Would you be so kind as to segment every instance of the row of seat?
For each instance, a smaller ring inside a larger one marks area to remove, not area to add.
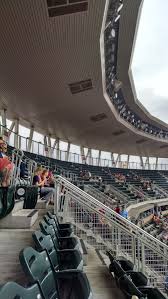
[[[141,272],[134,271],[134,264],[131,262],[122,258],[116,259],[113,256],[109,251],[108,253],[107,253],[110,259],[110,264],[109,268],[110,272],[113,276],[115,278],[116,282],[119,287],[123,292],[127,299],[131,299],[133,295],[138,297],[136,298],[143,299],[166,299],[166,298],[157,288],[149,286],[147,277]]]
[[[89,282],[86,275],[83,271],[83,260],[80,250],[80,243],[73,233],[73,228],[70,223],[60,224],[57,217],[48,212],[40,223],[41,231],[35,231],[32,236],[35,244],[35,249],[31,247],[27,247],[21,251],[19,256],[21,265],[29,281],[29,284],[26,288],[19,285],[14,282],[9,282],[0,287],[0,299],[78,299],[76,298],[85,299],[92,299],[92,294]]]

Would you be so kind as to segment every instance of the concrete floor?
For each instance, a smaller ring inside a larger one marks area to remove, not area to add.
[[[84,267],[84,271],[85,271],[90,282],[93,293],[93,298],[96,299],[125,299],[124,295],[122,293],[117,287],[115,283],[115,281],[110,274],[106,265],[103,264],[99,257],[94,249],[88,249],[88,259],[87,266]]]

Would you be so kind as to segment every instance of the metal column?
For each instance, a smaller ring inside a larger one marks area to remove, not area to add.
[[[17,120],[19,119],[15,120],[15,129],[14,142],[14,146],[17,150],[19,146],[19,120]]]
[[[71,143],[70,145],[70,142],[68,142],[67,149],[66,157],[66,161],[69,161],[70,147]]]
[[[27,150],[28,151],[30,152],[31,150],[32,143],[34,131],[34,127],[32,126],[31,125],[29,137],[28,139]]]

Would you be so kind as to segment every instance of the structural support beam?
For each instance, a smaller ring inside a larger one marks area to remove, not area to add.
[[[14,146],[17,150],[19,147],[19,121],[17,118],[15,121],[15,129],[14,142]]]
[[[117,163],[120,163],[121,161],[121,155],[119,153],[118,155],[115,162],[115,166],[117,167]]]
[[[156,159],[155,170],[158,170],[158,157],[156,157]]]
[[[127,155],[127,168],[129,168],[129,165],[130,155]]]
[[[51,157],[51,136],[48,136],[48,156]]]
[[[1,110],[2,124],[2,133],[1,131],[3,137],[5,135],[6,127],[7,129],[6,118],[6,110],[4,109],[5,110]]]
[[[97,165],[100,166],[101,166],[101,150],[99,150],[98,155],[98,161]]]
[[[56,138],[54,142],[53,146],[51,150],[51,157],[53,157],[54,153],[54,151],[56,148],[58,140],[58,138]]]
[[[146,165],[149,171],[150,169],[149,157],[146,157],[145,166],[146,168]]]
[[[91,165],[92,165],[92,153],[90,148],[88,148],[88,151],[86,157],[86,161],[88,157],[88,164]]]
[[[32,143],[34,132],[34,127],[32,126],[31,125],[29,137],[27,141],[27,151],[30,152],[31,151]]]
[[[68,142],[67,149],[66,157],[66,161],[69,161],[70,147],[71,143],[70,145],[70,142]]]
[[[49,151],[47,139],[47,136],[44,136],[44,146],[46,157],[49,157]]]
[[[143,170],[144,168],[144,164],[142,156],[138,157],[140,158],[140,163]]]
[[[12,121],[11,125],[8,132],[8,138],[9,138],[11,134],[15,127],[15,121]]]
[[[85,164],[86,162],[86,157],[84,151],[84,147],[82,146],[80,146],[80,151],[82,164]]]
[[[60,157],[60,142],[59,138],[57,138],[56,149],[56,159],[58,159],[59,161]]]

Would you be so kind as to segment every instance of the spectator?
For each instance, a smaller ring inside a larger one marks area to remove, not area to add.
[[[120,215],[125,218],[128,219],[128,214],[127,210],[126,210],[124,205],[123,205],[121,210]]]
[[[115,212],[119,214],[120,214],[121,210],[119,205],[117,203],[116,209],[115,207]]]
[[[0,183],[2,187],[6,187],[10,185],[10,177],[12,172],[13,166],[13,165],[6,155],[7,149],[7,145],[5,141],[2,140],[4,139],[0,139]]]
[[[46,195],[49,199],[49,201],[47,200],[50,204],[54,204],[53,199],[53,197],[55,193],[55,189],[47,186],[48,182],[47,181],[48,174],[48,170],[44,169],[44,170],[40,167],[39,166],[36,170],[35,174],[33,178],[33,185],[40,187],[40,196],[46,200]]]

